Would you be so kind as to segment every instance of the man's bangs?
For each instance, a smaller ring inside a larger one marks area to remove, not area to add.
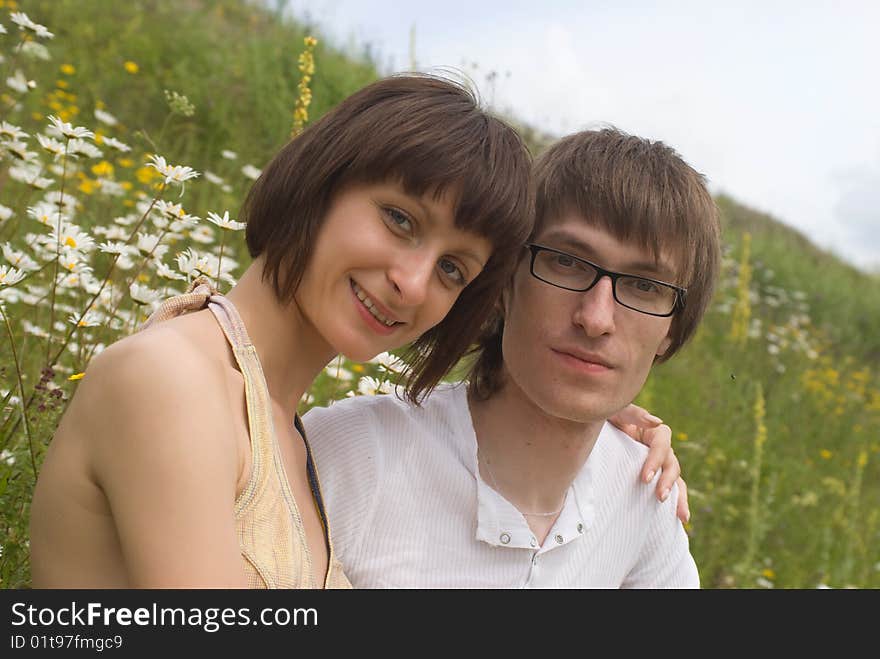
[[[612,186],[605,181],[596,185],[587,177],[581,177],[578,185],[563,178],[545,182],[543,202],[535,229],[535,236],[545,226],[548,219],[573,213],[585,218],[593,225],[604,230],[620,242],[634,245],[647,251],[658,265],[664,256],[673,272],[670,283],[686,287],[693,277],[694,261],[691,248],[693,240],[692,224],[676,210],[671,200],[664,199],[663,190],[651,190],[649,185],[641,187],[640,194],[633,194],[630,188],[633,181],[611,175]]]

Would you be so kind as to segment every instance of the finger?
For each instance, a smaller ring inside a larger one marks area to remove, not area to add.
[[[653,428],[643,430],[640,434],[639,441],[648,446],[649,450],[642,472],[642,479],[647,483],[652,481],[655,473],[664,468],[669,456],[674,454],[671,447],[671,429],[665,423]],[[669,483],[674,482],[674,477]]]
[[[680,476],[677,481],[678,489],[678,498],[676,512],[677,516],[683,523],[687,523],[690,518],[690,514],[688,502],[687,486],[684,480]]]
[[[659,500],[665,501],[669,494],[673,485],[680,476],[681,472],[680,465],[677,458],[671,450],[662,466],[662,472],[657,484],[656,491]]]
[[[646,428],[652,428],[662,423],[663,420],[651,414],[645,409],[633,404],[631,404],[616,413],[610,420],[619,427],[622,424],[631,424]]]

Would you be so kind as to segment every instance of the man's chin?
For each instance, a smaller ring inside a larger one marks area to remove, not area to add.
[[[575,396],[570,398],[561,397],[554,400],[549,400],[545,402],[544,410],[553,417],[566,420],[574,423],[587,424],[603,422],[628,404],[605,399],[597,400],[595,396]]]

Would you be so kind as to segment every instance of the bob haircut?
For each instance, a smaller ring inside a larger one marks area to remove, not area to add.
[[[246,240],[251,257],[265,256],[264,280],[270,281],[280,303],[291,303],[311,257],[314,244],[334,196],[349,185],[399,181],[407,193],[415,196],[453,194],[455,226],[487,238],[494,250],[483,270],[462,292],[446,317],[410,345],[404,358],[409,362],[405,391],[407,399],[417,405],[472,346],[517,263],[520,250],[531,229],[530,153],[514,129],[480,108],[475,94],[462,84],[433,75],[411,74],[382,78],[351,95],[283,147],[264,170],[247,195],[241,215],[247,221]]]
[[[670,331],[671,345],[664,355],[655,358],[655,364],[667,360],[679,350],[694,333],[712,298],[720,265],[720,230],[717,207],[706,187],[705,178],[686,163],[677,152],[663,143],[629,135],[613,127],[600,130],[579,132],[559,140],[536,159],[533,177],[535,204],[535,224],[530,242],[547,223],[571,211],[623,242],[632,243],[650,251],[657,260],[662,253],[669,256],[676,275],[674,283],[687,289],[684,307],[673,315]],[[497,314],[495,320],[488,326],[474,351],[478,355],[470,373],[471,389],[478,398],[487,398],[503,387],[501,341],[504,320]]]

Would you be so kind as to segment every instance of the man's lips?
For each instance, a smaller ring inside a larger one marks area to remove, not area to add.
[[[610,369],[614,368],[610,360],[598,354],[585,351],[575,348],[550,348],[555,352],[561,355],[583,363],[586,366],[590,365],[606,369]]]

